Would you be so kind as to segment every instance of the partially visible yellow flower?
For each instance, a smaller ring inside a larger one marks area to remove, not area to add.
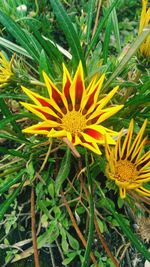
[[[121,144],[122,135],[122,131],[121,131],[116,144],[114,148],[110,148],[106,141],[106,156],[108,163],[107,162],[106,173],[107,177],[115,181],[116,185],[119,187],[120,193],[120,198],[125,198],[127,189],[134,190],[146,196],[150,196],[150,191],[143,187],[143,183],[150,181],[150,151],[144,153],[143,149],[147,138],[145,137],[142,141],[142,137],[146,127],[147,120],[145,120],[141,128],[134,141],[132,143],[133,128],[134,124],[133,120],[131,120],[127,134],[122,145]]]
[[[142,32],[143,28],[149,24],[150,20],[150,8],[147,9],[148,0],[142,0],[142,9],[140,21],[139,30],[139,35]],[[150,57],[150,34],[142,44],[140,47],[140,50],[141,54],[147,57]]]
[[[22,88],[25,93],[30,97],[35,104],[22,103],[22,105],[30,111],[38,116],[43,122],[34,125],[23,130],[24,133],[39,134],[44,134],[48,137],[55,137],[59,138],[66,137],[75,145],[79,144],[89,149],[98,154],[101,154],[98,144],[105,144],[105,135],[109,144],[116,144],[112,137],[119,134],[101,125],[101,123],[121,109],[124,105],[105,107],[109,101],[118,90],[118,86],[111,91],[102,99],[98,100],[99,93],[103,83],[105,75],[102,75],[100,79],[96,82],[96,76],[92,79],[88,87],[85,89],[84,77],[82,64],[80,62],[74,77],[72,80],[66,67],[63,64],[63,72],[62,93],[59,90],[45,73],[43,73],[44,78],[49,94],[49,98],[46,98],[39,95],[26,88]]]
[[[5,57],[1,51],[0,54],[0,87],[1,87],[5,86],[10,78],[13,74],[12,69],[12,65],[14,57],[14,55],[11,60],[12,61],[8,61]]]

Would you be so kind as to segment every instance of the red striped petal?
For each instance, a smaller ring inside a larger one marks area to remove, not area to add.
[[[40,126],[39,127],[35,127],[34,130],[43,131],[44,130],[48,131],[53,127],[47,126],[48,127],[44,126],[45,127]]]
[[[63,101],[60,93],[58,93],[58,92],[51,84],[52,93],[52,97],[54,101],[55,101],[59,108],[63,110],[63,114],[64,112],[66,115],[67,111]]]
[[[83,115],[87,113],[87,112],[94,103],[95,92],[96,94],[97,90],[98,85],[93,92],[92,92],[88,98],[87,102],[84,108],[82,113]]]
[[[102,134],[97,131],[93,129],[85,129],[84,132],[85,133],[94,138],[97,140],[103,139],[104,137]]]
[[[70,90],[71,82],[69,74],[66,68],[64,66],[64,70],[63,83],[63,93],[67,101],[70,112],[72,109],[73,108],[71,99],[70,94]]]
[[[76,78],[75,91],[75,109],[77,112],[80,108],[80,104],[82,99],[84,88],[84,86],[82,78],[80,73],[79,72]]]
[[[45,100],[39,97],[36,97],[34,94],[34,97],[38,100],[36,101],[40,101],[38,102],[43,106],[47,107],[51,107],[50,103],[49,103]]]
[[[94,124],[98,121],[98,119],[106,112],[102,112],[94,118],[90,120],[90,118],[87,122],[87,125]],[[90,115],[87,116],[90,117]],[[93,112],[92,113],[93,115]]]
[[[50,120],[56,121],[61,123],[61,120],[46,112],[42,110],[40,109],[42,108],[36,107],[33,108],[39,112],[44,115],[45,119]]]

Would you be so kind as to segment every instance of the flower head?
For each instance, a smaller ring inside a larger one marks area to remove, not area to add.
[[[110,99],[111,99],[118,89],[118,87],[116,87],[102,99],[98,100],[99,93],[104,79],[104,74],[97,82],[94,76],[86,90],[85,87],[83,71],[81,62],[80,62],[74,77],[72,80],[66,67],[63,64],[63,78],[62,93],[59,90],[45,73],[43,73],[44,78],[49,94],[49,98],[46,98],[23,87],[23,91],[32,99],[35,104],[22,103],[23,106],[43,120],[42,122],[27,128],[23,130],[23,132],[35,134],[44,134],[50,137],[55,137],[59,138],[66,137],[75,145],[79,144],[91,150],[96,153],[101,154],[101,153],[97,144],[105,144],[105,135],[109,144],[115,144],[112,136],[117,134],[117,133],[100,125],[104,121],[121,109],[123,105],[104,108]]]
[[[147,9],[147,6],[148,0],[142,0],[142,8],[140,21],[139,30],[139,35],[142,32],[143,28],[149,24],[150,20],[150,8]],[[142,44],[140,47],[140,50],[141,54],[149,58],[150,58],[150,34]]]
[[[147,120],[145,120],[141,128],[134,141],[131,143],[133,132],[133,127],[134,125],[133,120],[131,120],[127,134],[122,145],[121,146],[122,132],[120,134],[117,141],[116,145],[111,149],[106,142],[106,157],[108,162],[106,169],[106,174],[110,179],[114,180],[120,191],[120,197],[125,199],[126,195],[126,190],[135,190],[143,195],[150,196],[150,191],[143,187],[143,183],[150,181],[150,151],[144,153],[143,151],[145,143],[147,138],[146,137],[142,140],[143,133],[144,133],[147,122]]]
[[[5,86],[10,78],[13,74],[12,69],[12,64],[14,57],[14,55],[11,60],[12,61],[7,61],[7,60],[3,54],[4,53],[0,52],[0,87],[1,87]]]

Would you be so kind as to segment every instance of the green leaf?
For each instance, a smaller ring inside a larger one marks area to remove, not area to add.
[[[67,254],[68,258],[64,259],[62,263],[64,265],[66,265],[70,263],[78,254],[76,252],[72,252]]]
[[[47,229],[46,232],[45,232],[37,238],[37,241],[38,249],[42,248],[46,243],[50,244],[54,242],[57,238],[59,234],[59,230],[57,220],[53,219],[54,220],[50,222],[50,224]]]
[[[55,187],[56,195],[58,195],[63,182],[64,182],[64,181],[67,177],[70,171],[70,167],[71,153],[69,148],[67,148],[67,150],[63,159],[61,163],[61,165],[57,176],[55,182]]]
[[[34,58],[34,59],[38,64],[39,60],[40,50],[42,50],[39,45],[35,38],[28,32],[26,32],[14,21],[11,18],[1,11],[0,12],[0,23],[6,27],[8,31],[21,45],[29,54],[30,56]]]
[[[58,22],[65,35],[72,52],[72,55],[74,63],[73,67],[77,68],[79,61],[81,60],[82,62],[85,73],[86,73],[86,67],[85,60],[83,54],[82,47],[81,49],[80,41],[78,35],[75,30],[71,21],[64,8],[60,2],[59,0],[54,0],[56,1],[50,0],[50,2],[56,16]]]
[[[15,142],[24,143],[29,143],[26,139],[26,141],[17,137],[13,135],[13,136],[9,134],[4,133],[0,133],[0,138],[2,138],[15,141]]]
[[[19,46],[8,40],[4,38],[0,37],[0,45],[8,49],[17,53],[18,54],[20,54],[27,57],[31,59],[33,59],[25,49],[20,46]]]
[[[15,199],[21,190],[26,179],[24,179],[20,184],[17,189],[13,191],[14,192],[10,194],[8,198],[4,201],[4,203],[0,205],[0,221],[2,220],[5,214],[9,208],[11,204]]]
[[[91,32],[92,21],[94,8],[95,0],[90,0],[88,4],[88,8],[87,21],[87,27],[86,38],[87,44],[89,43]]]
[[[60,227],[60,233],[62,238],[61,242],[61,246],[65,254],[66,253],[68,252],[68,244],[67,239],[66,232],[64,228]]]
[[[48,74],[50,74],[53,76],[53,72],[51,73],[51,71],[49,69],[48,63],[48,59],[46,55],[44,50],[42,49],[40,56],[39,67],[40,80],[44,81],[43,80],[43,75],[42,73],[43,71],[47,73]]]
[[[109,17],[106,25],[105,35],[104,39],[103,48],[103,61],[105,65],[107,63],[108,53],[109,45],[110,41],[110,37],[112,28],[112,19],[113,18]]]
[[[27,159],[28,159],[27,155],[25,155],[21,152],[14,149],[8,149],[5,147],[0,147],[0,153],[4,154],[4,155],[8,154],[6,155],[12,155],[16,157]]]
[[[2,99],[0,99],[0,108],[3,114],[6,118],[11,118],[13,116],[4,100]],[[17,124],[15,120],[11,121],[12,126],[14,130],[18,135],[21,139],[26,140],[23,133],[22,132],[20,128]]]
[[[116,12],[116,8],[114,6],[114,9],[113,9],[111,14],[112,22],[114,30],[114,33],[116,41],[116,47],[119,54],[121,52],[121,48],[120,35],[119,31],[118,20]],[[113,0],[109,0],[111,6],[113,4]]]
[[[107,198],[103,198],[103,203],[107,209],[111,212],[118,223],[120,227],[123,231],[124,233],[127,237],[133,244],[136,248],[146,259],[150,261],[150,253],[144,245],[136,236],[132,231],[127,225],[122,217],[116,210],[112,204],[112,202]]]
[[[69,243],[71,247],[75,250],[79,250],[79,245],[78,241],[67,232],[66,232]]]
[[[92,40],[91,41],[90,46],[89,44],[88,50],[86,56],[88,56],[89,52],[93,49],[95,45],[97,45],[99,38],[101,32],[109,16],[113,9],[117,4],[119,0],[115,0],[109,8],[104,16],[101,20],[94,35]]]
[[[150,26],[146,26],[148,27],[145,27],[142,33],[137,37],[135,41],[130,47],[130,48],[126,54],[118,65],[113,73],[103,87],[103,90],[107,89],[111,83],[116,77],[117,76],[122,72],[120,71],[123,71],[126,65],[132,57],[136,52],[137,50],[141,45],[145,39],[150,33]]]
[[[21,170],[18,175],[17,174],[15,178],[13,175],[13,179],[11,176],[8,180],[5,179],[3,183],[0,184],[0,194],[1,194],[8,190],[9,188],[20,180],[22,176],[26,171],[27,170]]]

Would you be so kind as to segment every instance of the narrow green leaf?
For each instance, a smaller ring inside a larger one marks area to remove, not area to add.
[[[32,59],[32,58],[26,50],[20,46],[19,46],[8,40],[4,38],[0,37],[0,45],[8,49],[17,53],[17,54],[21,54],[22,55]]]
[[[109,16],[113,9],[117,4],[119,0],[115,0],[111,6],[110,6],[105,15],[100,22],[94,35],[92,40],[91,41],[90,46],[89,44],[88,50],[86,55],[87,57],[89,53],[94,47],[97,43],[99,38],[99,36]]]
[[[106,64],[107,62],[108,56],[108,52],[110,40],[110,38],[112,27],[112,18],[110,17],[109,16],[106,27],[104,40],[103,47],[103,63]]]
[[[53,77],[54,77],[54,73],[53,70],[49,70],[48,61],[47,57],[44,50],[42,49],[40,56],[39,66],[40,80],[44,81],[43,80],[43,73],[42,75],[43,70],[48,74],[49,74]]]
[[[72,52],[72,55],[74,63],[74,67],[76,68],[80,60],[82,61],[83,67],[86,74],[86,67],[85,60],[83,54],[82,48],[81,47],[79,38],[75,30],[71,21],[64,8],[60,2],[59,0],[54,0],[56,1],[50,0],[50,2],[56,16],[58,22],[65,35]]]
[[[0,133],[0,138],[9,139],[7,140],[12,140],[19,143],[29,143],[29,141],[28,140],[24,140],[17,137],[13,135],[13,136],[9,134],[5,133]]]
[[[8,198],[4,201],[4,203],[0,205],[0,221],[2,220],[5,214],[9,208],[11,204],[15,199],[21,190],[24,183],[26,179],[24,179],[20,184],[17,189],[13,191],[14,192],[10,194]]]
[[[67,150],[63,159],[61,163],[61,165],[57,176],[55,181],[55,185],[56,195],[58,195],[63,182],[64,182],[64,181],[67,177],[69,173],[70,169],[70,165],[71,153],[69,148],[67,148]]]
[[[20,180],[22,176],[26,171],[25,169],[23,170],[21,170],[18,175],[17,174],[15,178],[13,177],[9,178],[9,180],[4,180],[4,182],[0,184],[0,194],[1,194],[8,190],[9,188]]]
[[[146,259],[150,261],[150,253],[144,245],[136,236],[131,230],[125,223],[123,219],[117,211],[116,211],[111,202],[108,198],[104,198],[106,199],[103,199],[103,203],[107,209],[111,212],[116,220],[123,231],[124,233],[133,244],[136,248]]]
[[[9,123],[12,123],[10,122],[15,121],[21,118],[29,117],[29,118],[33,119],[34,117],[31,113],[25,112],[24,113],[11,116],[12,117],[5,118],[0,121],[0,129],[3,129],[5,126],[6,125]]]
[[[21,27],[14,21],[11,18],[1,11],[0,12],[0,23],[6,27],[8,31],[21,45],[29,54],[30,56],[34,58],[37,63],[39,60],[39,53],[37,53],[37,49],[40,47],[37,47],[37,43],[36,41],[31,34],[27,33],[21,29]]]
[[[54,44],[49,41],[49,39],[45,38],[41,35],[40,34],[36,29],[36,32],[33,28],[34,32],[33,33],[36,38],[39,42],[44,50],[52,61],[53,58],[54,62],[58,62],[58,64],[61,64],[63,60],[62,57],[62,55],[58,49]]]
[[[88,8],[87,21],[87,27],[86,38],[87,44],[89,43],[91,32],[92,20],[93,16],[93,12],[94,8],[95,0],[90,0],[88,4]]]
[[[116,69],[110,77],[106,83],[103,88],[103,90],[107,89],[110,84],[116,77],[117,76],[119,75],[124,68],[125,66],[132,57],[143,42],[145,39],[150,33],[150,26],[146,26],[148,27],[145,27],[142,33],[137,37],[135,41],[130,47],[130,48],[127,53],[123,58],[119,64],[118,65]]]
[[[116,8],[114,6],[114,9],[113,9],[111,14],[112,22],[114,30],[114,33],[116,41],[116,47],[119,54],[121,51],[121,47],[120,36],[118,24],[118,20],[116,12]],[[109,0],[111,6],[113,4],[113,0]]]
[[[8,149],[5,147],[0,147],[0,153],[4,154],[5,155],[12,155],[16,157],[21,158],[28,159],[27,155],[25,155],[21,152],[14,149]]]

